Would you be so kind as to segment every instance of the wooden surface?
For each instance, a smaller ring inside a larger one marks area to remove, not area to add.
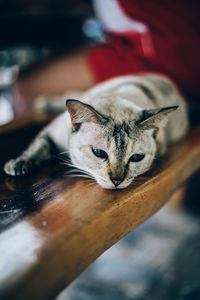
[[[32,124],[44,124],[51,120],[54,117],[51,115],[49,115],[41,113],[33,114],[35,113],[31,113],[26,115],[22,118],[22,117],[15,118],[15,120],[4,125],[1,125],[0,128],[0,135],[3,134],[4,134],[5,137],[5,134],[25,128],[29,126],[35,126]]]
[[[2,248],[0,263],[0,299],[52,299],[68,284],[73,280],[102,253],[133,229],[138,226],[155,213],[169,198],[178,186],[200,167],[200,127],[192,129],[185,140],[176,145],[171,146],[166,157],[154,164],[150,172],[139,178],[127,189],[119,191],[104,190],[95,183],[86,179],[72,178],[67,175],[69,169],[57,158],[53,161],[48,163],[28,177],[14,178],[5,175],[2,171],[2,165],[8,158],[18,155],[41,127],[43,124],[38,123],[34,126],[29,125],[26,128],[0,135],[1,154],[0,189],[0,226],[2,233],[0,237],[0,252]]]

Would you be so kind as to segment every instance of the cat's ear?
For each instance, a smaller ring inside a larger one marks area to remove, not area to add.
[[[66,105],[71,118],[72,125],[73,129],[77,131],[80,127],[83,122],[90,122],[102,124],[106,122],[108,120],[104,117],[93,108],[93,107],[78,100],[71,99],[67,99],[69,100],[66,100]]]
[[[163,127],[167,124],[168,118],[168,117],[171,113],[172,112],[178,108],[178,106],[169,106],[171,107],[166,107],[157,109],[147,110],[143,110],[143,113],[140,119],[136,123],[138,126],[144,129],[150,129],[152,128],[157,130],[162,127]]]

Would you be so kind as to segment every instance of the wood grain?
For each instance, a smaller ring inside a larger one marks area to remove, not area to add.
[[[13,120],[15,121],[12,121],[4,125],[1,125],[0,128],[0,134],[3,134],[18,130],[27,126],[28,126],[39,123],[39,124],[44,123],[44,124],[53,119],[53,115],[48,115],[44,113],[29,113],[31,114],[26,114],[26,115],[22,117],[18,117]]]
[[[0,206],[10,199],[13,210],[17,208],[20,213],[13,218],[5,217],[1,225],[4,233],[12,227],[25,221],[40,234],[41,243],[37,251],[37,258],[32,265],[28,267],[25,274],[21,276],[8,288],[4,288],[1,293],[2,299],[53,299],[66,285],[70,283],[101,254],[129,232],[138,226],[155,213],[169,198],[176,189],[192,174],[200,168],[200,127],[191,130],[186,139],[178,144],[171,146],[166,157],[162,161],[156,162],[149,172],[140,178],[127,189],[119,191],[104,190],[95,183],[85,179],[74,179],[67,175],[67,167],[60,164],[57,159],[45,165],[31,176],[23,178],[11,178],[2,174],[0,182],[1,197]],[[5,155],[3,160],[7,159]]]

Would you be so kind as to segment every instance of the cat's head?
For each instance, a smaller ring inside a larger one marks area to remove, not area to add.
[[[92,107],[77,100],[68,100],[66,103],[68,111],[70,115],[72,124],[72,133],[70,139],[70,154],[73,164],[77,167],[89,173],[103,188],[110,189],[120,189],[125,188],[133,181],[135,177],[149,170],[152,164],[156,154],[157,148],[155,140],[157,132],[166,124],[169,113],[177,108],[176,106],[159,109],[141,111],[137,121],[125,121],[120,124],[116,124],[114,120],[98,112]]]

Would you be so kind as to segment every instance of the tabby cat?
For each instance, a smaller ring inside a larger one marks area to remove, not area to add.
[[[188,125],[186,106],[181,95],[173,83],[164,76],[152,74],[137,76],[127,76],[117,77],[100,84],[83,94],[79,100],[70,99],[66,101],[67,110],[41,131],[30,145],[18,158],[10,160],[5,164],[4,169],[7,174],[14,176],[28,173],[35,167],[40,165],[44,161],[52,158],[52,145],[56,146],[58,153],[62,151],[68,152],[74,166],[88,174],[97,181],[100,186],[107,189],[123,189],[130,185],[135,177],[149,170],[155,158],[164,155],[168,144],[181,138],[187,133]]]

